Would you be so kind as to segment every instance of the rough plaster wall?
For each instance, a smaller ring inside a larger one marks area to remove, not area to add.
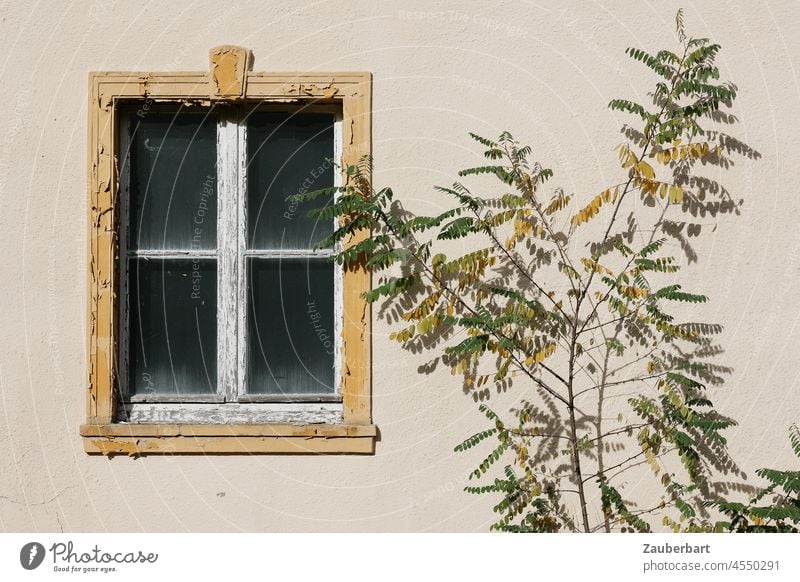
[[[452,454],[452,446],[481,423],[475,408],[444,371],[427,378],[414,372],[424,358],[412,357],[388,342],[386,324],[375,321],[374,418],[383,433],[375,457],[240,457],[109,459],[85,456],[77,432],[85,413],[86,101],[88,70],[206,70],[208,48],[228,43],[252,48],[256,70],[366,70],[374,72],[374,150],[379,184],[390,184],[410,206],[430,211],[438,206],[430,185],[452,182],[456,170],[476,159],[465,133],[495,134],[510,128],[556,171],[556,182],[575,192],[594,192],[612,177],[620,116],[604,108],[612,96],[642,96],[652,79],[622,54],[629,44],[655,49],[671,43],[676,2],[557,2],[447,2],[406,2],[401,10],[387,2],[200,2],[140,3],[106,1],[90,3],[7,3],[0,7],[0,29],[5,45],[0,61],[0,84],[5,112],[0,118],[0,283],[0,531],[41,530],[176,531],[485,530],[491,517],[488,501],[459,492],[476,456]],[[722,43],[721,70],[742,88],[735,110],[742,122],[736,134],[764,155],[758,163],[741,163],[723,179],[747,200],[742,217],[729,218],[707,236],[688,277],[711,296],[705,319],[725,324],[725,360],[737,369],[716,402],[742,424],[730,433],[733,452],[749,472],[763,464],[791,464],[785,429],[800,418],[796,384],[800,347],[796,299],[800,278],[800,241],[795,224],[800,213],[798,148],[800,92],[795,67],[800,60],[799,13],[795,1],[684,2],[690,32]]]

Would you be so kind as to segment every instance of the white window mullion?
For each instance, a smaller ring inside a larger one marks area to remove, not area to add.
[[[334,336],[335,340],[334,351],[334,391],[340,398],[342,394],[342,378],[344,341],[343,334],[343,326],[344,322],[343,315],[343,282],[343,269],[338,262],[334,262]],[[336,112],[334,120],[334,152],[333,161],[339,166],[334,166],[334,187],[338,188],[342,186],[343,156],[342,121],[342,112]],[[340,225],[338,217],[334,217],[333,230],[338,229]],[[332,251],[339,252],[341,245],[337,243]],[[338,190],[334,195],[334,201],[339,197]]]
[[[247,247],[248,225],[247,210],[247,170],[248,158],[246,117],[241,115],[237,124],[237,143],[238,149],[237,170],[237,194],[238,198],[237,217],[236,259],[238,270],[236,294],[237,302],[237,310],[236,314],[238,347],[236,355],[237,377],[237,384],[236,388],[237,396],[243,396],[246,390],[247,368],[247,335],[248,331],[247,320],[247,270],[245,262],[245,251]]]
[[[129,370],[129,351],[130,341],[128,277],[129,269],[128,243],[130,204],[131,121],[129,116],[125,116],[120,124],[120,138],[119,147],[123,161],[119,184],[120,192],[119,243],[119,266],[120,270],[119,279],[119,315],[121,326],[119,337],[117,378],[120,391],[119,395],[123,400],[130,395]],[[122,411],[123,407],[119,406],[117,410]]]
[[[233,111],[222,110],[218,124],[217,143],[218,161],[217,166],[218,212],[217,245],[218,294],[217,341],[217,369],[218,391],[229,402],[236,402],[239,380],[237,373],[237,288],[239,264],[238,255],[238,243],[239,233],[238,222],[239,193],[238,163],[239,155],[238,122]]]

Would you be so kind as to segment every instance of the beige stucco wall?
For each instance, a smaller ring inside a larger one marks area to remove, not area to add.
[[[577,192],[596,192],[612,175],[621,117],[604,107],[612,96],[640,96],[652,82],[645,69],[623,56],[627,45],[657,48],[670,44],[676,3],[479,1],[417,2],[335,2],[175,1],[162,4],[110,1],[15,3],[0,6],[0,84],[5,112],[0,117],[0,323],[0,531],[41,530],[176,531],[485,530],[492,517],[489,501],[460,492],[476,456],[452,454],[453,445],[480,426],[479,413],[446,371],[425,377],[414,371],[424,358],[409,355],[388,341],[385,322],[374,321],[374,418],[382,433],[375,457],[152,457],[139,459],[86,457],[77,433],[85,411],[87,71],[94,70],[206,70],[208,48],[229,42],[253,49],[256,70],[367,70],[374,73],[373,147],[379,184],[390,184],[409,205],[430,210],[438,204],[430,185],[452,182],[456,170],[475,159],[467,131],[492,135],[509,128],[557,172],[555,182]],[[747,199],[741,216],[725,219],[698,249],[701,259],[686,275],[713,299],[705,309],[706,319],[724,324],[725,360],[736,372],[715,401],[741,423],[730,433],[732,450],[748,473],[765,464],[791,464],[785,429],[800,418],[797,390],[800,332],[798,327],[800,179],[800,83],[796,69],[800,64],[800,10],[794,1],[684,2],[690,32],[722,43],[721,70],[742,89],[734,111],[742,122],[736,134],[763,154],[761,161],[740,163],[724,178],[730,189]]]

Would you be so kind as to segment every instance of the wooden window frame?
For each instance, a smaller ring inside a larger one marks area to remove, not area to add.
[[[298,406],[297,422],[241,422],[225,419],[218,423],[168,422],[118,423],[116,413],[121,404],[120,344],[122,340],[121,265],[120,227],[124,209],[120,175],[120,142],[119,119],[122,104],[136,99],[145,111],[156,103],[210,106],[216,103],[252,102],[281,105],[333,104],[341,113],[339,149],[343,169],[371,153],[371,74],[363,72],[309,73],[257,73],[249,72],[250,52],[239,47],[227,46],[212,48],[210,72],[135,73],[127,72],[99,72],[90,74],[88,139],[89,159],[89,247],[88,292],[89,305],[87,422],[79,428],[86,453],[111,455],[255,453],[373,453],[377,432],[371,418],[371,307],[360,295],[370,288],[370,276],[363,270],[346,270],[341,275],[341,334],[337,340],[341,349],[337,370],[341,395],[341,422],[321,422],[302,415],[303,406]],[[345,244],[350,245],[360,241],[368,233],[360,233]],[[339,181],[348,180],[347,174],[341,171]]]
[[[247,269],[245,263],[250,258],[329,260],[335,249],[247,249],[248,200],[247,187],[248,158],[247,120],[253,113],[265,110],[296,114],[328,114],[334,117],[331,158],[340,161],[342,117],[337,104],[266,104],[243,101],[218,110],[183,108],[190,115],[211,115],[217,136],[216,169],[217,214],[213,217],[217,230],[217,244],[213,250],[197,249],[168,250],[128,249],[130,210],[130,139],[133,126],[143,114],[126,103],[119,120],[120,162],[119,279],[120,339],[118,343],[119,393],[122,398],[115,409],[116,421],[136,423],[168,422],[186,424],[226,423],[262,424],[305,421],[316,424],[341,424],[343,420],[341,381],[342,346],[341,341],[343,267],[333,264],[334,290],[334,392],[314,395],[299,394],[285,395],[248,393],[246,385],[248,360],[247,313]],[[217,271],[217,357],[216,392],[203,394],[130,394],[128,366],[130,322],[128,258],[173,259],[214,259]],[[157,108],[158,113],[180,114],[180,107]],[[341,185],[341,173],[334,172],[334,186]]]

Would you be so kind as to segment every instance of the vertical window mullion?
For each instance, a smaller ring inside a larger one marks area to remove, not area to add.
[[[236,287],[237,309],[236,313],[238,349],[236,354],[237,380],[236,392],[237,396],[244,395],[246,390],[247,366],[247,269],[245,261],[245,250],[247,246],[248,221],[247,216],[247,201],[248,197],[247,182],[248,157],[246,116],[242,109],[237,126],[237,183],[236,187],[237,201],[237,231],[236,246],[237,274]]]
[[[218,290],[217,342],[218,350],[218,391],[228,402],[236,402],[238,393],[237,354],[238,345],[237,338],[238,319],[237,314],[239,255],[238,251],[239,179],[238,175],[239,145],[239,124],[236,110],[223,109],[220,114],[218,125],[218,161],[217,165],[218,201],[218,227],[217,248]]]
[[[343,268],[338,262],[334,262],[334,362],[334,392],[341,397],[342,390],[342,372],[344,357],[343,325],[344,321],[343,314]],[[338,188],[342,186],[343,156],[342,124],[343,117],[341,112],[336,112],[334,119],[334,154],[333,158],[335,163],[333,176],[334,187]],[[334,217],[333,231],[339,228],[338,217]],[[338,253],[341,249],[340,243],[336,243],[333,252]],[[334,204],[339,195],[338,190],[334,195]]]
[[[119,147],[123,161],[119,180],[120,196],[120,216],[119,220],[120,232],[118,240],[119,248],[119,302],[118,309],[121,325],[119,334],[118,357],[118,372],[117,385],[120,391],[119,395],[123,400],[130,395],[130,389],[128,376],[129,368],[129,308],[128,277],[129,267],[128,244],[130,201],[130,169],[131,157],[130,150],[132,126],[130,116],[126,113],[122,117],[119,123]],[[124,412],[125,408],[120,404],[116,410]]]

